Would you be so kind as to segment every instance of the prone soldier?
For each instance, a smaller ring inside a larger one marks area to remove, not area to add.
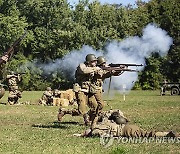
[[[150,132],[145,131],[141,128],[136,125],[130,124],[129,125],[129,121],[123,114],[120,110],[109,110],[111,111],[107,111],[103,112],[101,116],[99,116],[97,125],[92,129],[92,128],[85,131],[84,133],[80,134],[74,134],[74,136],[87,136],[85,137],[98,136],[109,135],[113,137],[129,137],[127,138],[133,137],[137,138],[142,137],[178,137],[178,134],[173,132],[174,131],[166,132],[162,132],[148,131]]]
[[[8,103],[11,105],[16,104],[18,103],[18,99],[22,97],[21,92],[19,90],[17,83],[21,81],[21,77],[20,74],[16,74],[13,72],[12,71],[10,75],[7,75],[8,84],[9,90]]]

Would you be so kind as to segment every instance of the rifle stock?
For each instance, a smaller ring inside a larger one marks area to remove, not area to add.
[[[113,70],[118,72],[122,71],[135,72],[140,72],[138,70],[134,70],[125,68],[115,67],[101,67],[101,69],[109,71],[113,71]]]
[[[5,62],[7,61],[4,61],[5,60],[1,57],[6,56],[8,58],[7,62],[12,56],[14,52],[14,47],[15,47],[22,41],[25,36],[26,36],[27,32],[25,30],[25,33],[15,41],[11,47],[9,47],[3,55],[4,56],[0,57],[0,64],[4,63]]]

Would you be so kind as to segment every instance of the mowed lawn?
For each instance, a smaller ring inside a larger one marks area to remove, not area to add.
[[[83,132],[87,127],[84,126],[82,117],[72,117],[68,115],[63,118],[63,121],[60,125],[57,121],[58,106],[41,106],[37,105],[37,101],[41,96],[43,92],[33,91],[28,92],[23,92],[23,98],[19,100],[22,102],[29,101],[31,105],[18,105],[10,106],[6,104],[8,92],[6,94],[0,101],[0,153],[21,153],[25,154],[29,153],[33,154],[44,153],[58,154],[77,153],[97,154],[104,153],[102,154],[111,153],[115,154],[124,153],[140,154],[151,153],[151,154],[158,153],[180,153],[180,143],[158,143],[154,142],[150,143],[120,143],[114,142],[114,144],[107,148],[100,144],[100,138],[88,138],[74,137],[73,134]],[[131,123],[134,123],[146,130],[151,130],[166,131],[173,130],[180,133],[180,96],[159,96],[159,91],[131,91],[126,97],[125,102],[121,94],[117,93],[109,98],[108,99],[105,95],[104,100],[110,104],[105,106],[105,111],[111,108],[122,110],[127,117],[129,118]]]

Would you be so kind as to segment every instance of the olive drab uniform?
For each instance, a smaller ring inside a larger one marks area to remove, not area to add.
[[[58,120],[61,121],[63,115],[67,114],[71,114],[72,116],[76,116],[83,115],[84,121],[87,126],[88,122],[88,118],[89,118],[87,114],[87,110],[86,108],[88,104],[89,108],[91,106],[98,106],[96,105],[91,105],[88,103],[88,99],[89,95],[91,81],[93,77],[95,72],[97,71],[97,67],[91,67],[85,62],[86,63],[82,63],[78,66],[76,71],[75,74],[76,84],[75,82],[74,87],[73,89],[75,93],[76,100],[78,105],[78,109],[68,110],[67,110],[60,108],[59,111]],[[95,103],[97,102],[93,102],[91,103]]]
[[[87,113],[86,106],[86,105],[93,106],[97,106],[95,102],[92,101],[90,105],[89,102],[89,93],[93,92],[92,91],[92,82],[94,75],[98,68],[96,67],[90,67],[85,64],[81,63],[83,64],[80,64],[76,71],[75,76],[76,80],[76,84],[80,85],[79,86],[79,90],[76,89],[78,88],[74,88],[76,92],[76,96],[79,107],[79,109],[78,109],[81,114],[85,114]]]
[[[46,91],[45,91],[39,101],[39,104],[46,105],[52,105],[53,99],[53,93],[51,88],[49,87],[47,87]]]
[[[100,69],[95,75],[93,79],[93,80],[92,84],[91,84],[94,90],[94,94],[89,97],[89,100],[90,102],[96,100],[97,104],[97,106],[95,110],[94,109],[92,113],[91,114],[93,115],[89,117],[92,117],[92,121],[91,125],[92,129],[95,125],[97,121],[97,117],[100,113],[102,110],[104,106],[104,104],[102,96],[103,88],[102,88],[104,80],[107,78],[111,77],[112,76],[118,76],[122,74],[124,72],[117,71],[119,72],[113,71],[109,71]],[[106,61],[104,57],[102,56],[100,56],[96,59],[98,59],[97,64],[100,68],[103,67],[108,67],[108,65],[106,65]]]
[[[90,88],[89,103],[93,105],[93,106],[89,112],[92,123],[91,124],[93,128],[95,124],[97,119],[98,114],[101,112],[104,106],[104,102],[102,96],[103,90],[102,86],[103,88],[103,80],[104,82],[105,78],[107,78],[111,76],[111,73],[110,72],[105,70],[99,69],[97,73],[95,74],[91,83]],[[97,103],[92,103],[95,102]]]
[[[164,137],[162,136],[171,137],[177,137],[177,134],[173,133],[172,131],[168,132],[159,132],[151,131],[149,132],[145,131],[136,125],[129,124],[127,119],[120,110],[111,110],[109,111],[103,112],[101,116],[99,117],[98,122],[92,130],[87,131],[83,134],[80,136],[95,136],[110,135],[116,137],[137,137],[135,138],[142,137]],[[115,116],[112,115],[114,114]]]
[[[20,74],[15,75],[15,74],[12,73],[12,75],[7,75],[8,84],[9,90],[8,103],[11,105],[16,104],[18,103],[18,99],[22,97],[21,95],[21,91],[20,93],[17,83],[21,80],[20,75]]]

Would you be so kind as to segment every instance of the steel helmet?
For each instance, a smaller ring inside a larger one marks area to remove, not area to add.
[[[106,61],[105,57],[101,56],[100,55],[97,59],[97,64],[100,65],[104,63],[106,63]]]
[[[97,59],[94,54],[88,54],[86,57],[86,62],[97,61]]]

